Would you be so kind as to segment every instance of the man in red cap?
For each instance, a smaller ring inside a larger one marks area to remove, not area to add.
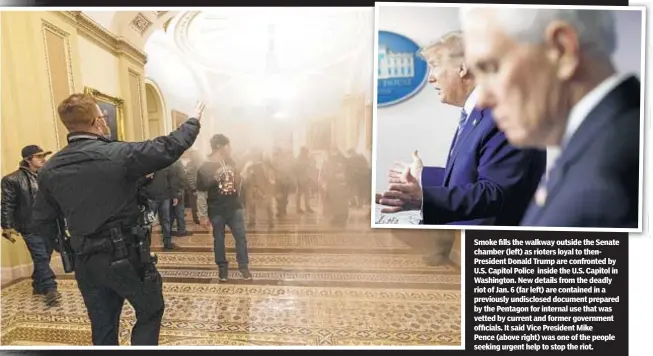
[[[45,295],[46,304],[50,306],[57,304],[60,298],[54,273],[50,266],[51,257],[53,252],[53,246],[50,239],[35,233],[31,225],[33,204],[38,190],[37,177],[38,171],[45,163],[46,157],[53,152],[46,152],[37,145],[30,145],[22,148],[22,159],[18,170],[2,178],[1,185],[2,194],[1,203],[1,224],[3,232],[2,236],[14,242],[14,236],[22,235],[33,261],[34,269],[32,276],[33,294]]]

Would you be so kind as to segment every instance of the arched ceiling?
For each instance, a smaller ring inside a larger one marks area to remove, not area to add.
[[[373,41],[373,8],[234,8],[224,7],[203,11],[83,11],[86,15],[116,35],[124,38],[147,53],[146,76],[156,82],[163,93],[170,109],[190,111],[198,98],[225,112],[242,114],[248,112],[251,116],[266,115],[270,110],[305,116],[333,113],[338,110],[343,96],[349,93],[364,93],[370,98],[372,93]]]
[[[166,30],[156,29],[149,37],[144,49],[148,56],[146,75],[156,81],[167,96],[187,99],[192,95],[199,95],[212,106],[228,114],[250,112],[252,116],[265,115],[269,110],[285,112],[293,116],[310,116],[338,112],[343,96],[349,93],[366,93],[371,96],[372,86],[373,42],[373,10],[352,8],[329,9],[318,8],[216,8],[208,11],[189,11],[178,14],[166,25]]]
[[[269,50],[270,39],[275,48],[281,72],[297,73],[318,70],[341,61],[360,51],[360,38],[369,32],[369,21],[365,21],[369,11],[334,8],[311,9],[286,7],[282,8],[216,8],[212,10],[186,12],[177,17],[171,24],[171,29],[174,33],[174,40],[178,47],[191,58],[211,70],[230,74],[261,74],[265,69],[266,54]]]

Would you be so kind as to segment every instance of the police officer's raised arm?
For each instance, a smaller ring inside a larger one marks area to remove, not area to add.
[[[193,145],[200,131],[200,122],[205,105],[198,102],[196,109],[196,114],[185,122],[176,130],[167,136],[163,136],[147,141],[131,143],[122,143],[127,150],[126,167],[129,175],[136,177],[141,177],[167,167],[171,165],[180,158],[183,153]]]

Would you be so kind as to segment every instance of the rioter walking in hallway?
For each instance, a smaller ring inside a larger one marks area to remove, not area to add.
[[[172,241],[171,219],[173,206],[178,198],[181,184],[178,175],[175,173],[173,165],[158,171],[153,174],[152,180],[144,189],[146,195],[150,201],[150,209],[156,214],[158,218],[162,236],[164,249],[171,250],[177,247]]]
[[[276,148],[273,154],[272,163],[274,169],[276,197],[277,218],[282,219],[287,216],[287,208],[289,201],[289,196],[292,190],[294,183],[292,175],[293,174],[292,170],[294,157],[280,148]]]
[[[347,178],[350,195],[350,205],[355,208],[360,208],[369,201],[370,191],[367,187],[371,178],[368,174],[369,168],[367,160],[364,155],[357,153],[355,149],[348,149],[347,156]]]
[[[347,163],[347,159],[338,148],[331,149],[330,155],[325,162],[323,168],[323,174],[326,185],[326,205],[325,214],[330,220],[332,226],[338,228],[346,228],[349,216],[349,202],[350,194],[347,183],[348,168]]]
[[[52,306],[57,304],[60,298],[60,294],[57,290],[57,284],[55,276],[50,264],[54,246],[52,236],[46,236],[35,231],[31,225],[31,221],[34,202],[39,188],[37,180],[38,173],[45,163],[46,157],[53,152],[46,152],[38,146],[30,145],[22,148],[22,159],[19,164],[19,169],[2,178],[1,187],[2,192],[1,205],[1,224],[4,236],[14,243],[16,235],[22,235],[33,262],[32,285],[34,295],[45,295],[46,305]],[[58,234],[57,229],[47,233]]]
[[[252,160],[245,165],[242,175],[243,181],[243,186],[246,198],[245,197],[246,204],[245,209],[247,213],[247,224],[248,228],[252,228],[256,226],[257,210],[262,207],[267,214],[268,222],[268,228],[272,229],[275,225],[274,213],[273,208],[274,190],[275,184],[274,173],[269,161],[265,159],[262,151],[258,150],[251,154]]]
[[[186,192],[189,186],[187,175],[183,162],[180,160],[175,163],[170,167],[172,180],[171,180],[174,197],[173,195],[170,213],[170,228],[172,236],[185,237],[193,235],[193,233],[188,231],[187,228],[185,213],[186,207]]]
[[[310,213],[314,212],[311,207],[310,199],[311,199],[312,176],[315,163],[310,156],[308,148],[304,146],[305,147],[301,147],[300,152],[295,162],[295,173],[297,182],[296,199],[296,211],[301,214],[305,212]],[[303,199],[305,211],[301,206],[302,198]]]
[[[145,206],[139,206],[140,190],[145,176],[170,166],[193,144],[199,132],[204,104],[198,104],[196,114],[169,135],[142,142],[128,142],[110,141],[104,136],[106,120],[95,98],[88,94],[73,94],[59,104],[57,111],[62,122],[69,132],[68,145],[52,157],[39,172],[39,188],[34,207],[33,221],[36,232],[49,231],[57,226],[60,219],[65,219],[70,237],[66,256],[74,256],[73,260],[65,260],[75,268],[75,277],[90,319],[93,345],[119,345],[119,333],[120,317],[125,299],[131,304],[135,312],[136,320],[131,336],[131,345],[158,345],[164,306],[162,279],[155,265],[157,259],[151,255]]]
[[[218,266],[219,281],[224,282],[228,281],[228,264],[225,248],[225,227],[228,226],[235,241],[238,268],[244,280],[252,280],[248,265],[249,262],[243,206],[239,197],[241,178],[236,169],[237,164],[231,157],[231,148],[229,138],[222,134],[218,134],[211,137],[210,144],[212,152],[207,161],[199,168],[197,178],[198,202],[198,210],[203,227],[213,230],[215,262]]]
[[[182,158],[182,163],[184,163],[186,178],[188,184],[185,193],[185,198],[186,208],[191,208],[192,217],[193,221],[196,225],[200,224],[197,207],[197,188],[196,184],[197,172],[202,162],[202,158],[198,151],[193,150],[191,151],[187,151],[188,158]]]

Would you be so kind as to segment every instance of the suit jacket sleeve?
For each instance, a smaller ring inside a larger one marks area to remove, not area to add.
[[[475,183],[445,187],[441,186],[423,186],[423,215],[425,224],[445,224],[451,222],[495,217],[499,213],[505,202],[518,193],[522,180],[526,178],[532,160],[539,157],[540,152],[533,150],[519,150],[509,144],[504,134],[495,127],[485,137],[483,142],[480,146],[478,169],[478,178]]]
[[[425,166],[422,171],[421,182],[423,186],[442,186],[444,179],[444,173],[445,169],[442,167],[429,167]]]

